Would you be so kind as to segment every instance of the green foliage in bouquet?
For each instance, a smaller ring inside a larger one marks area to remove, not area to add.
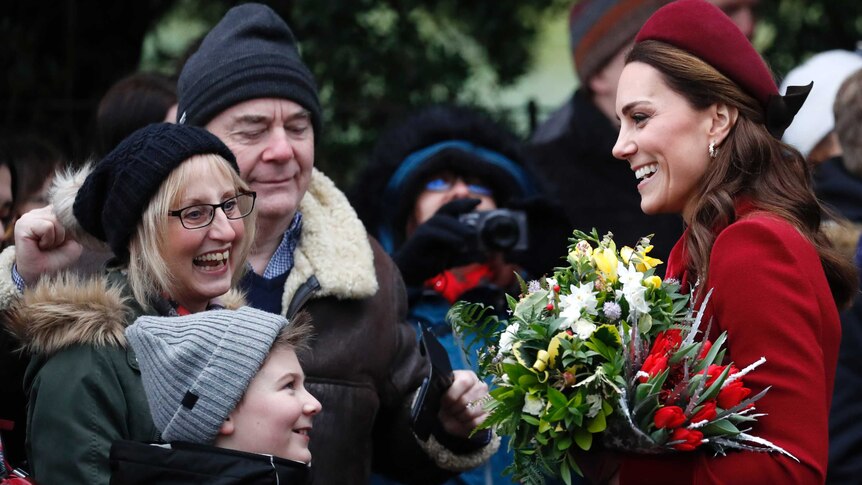
[[[495,428],[499,434],[511,436],[510,444],[515,456],[510,472],[525,483],[544,483],[543,473],[549,473],[570,483],[572,472],[581,473],[571,450],[590,450],[596,434],[605,430],[627,384],[625,342],[633,335],[636,341],[649,341],[649,335],[676,327],[689,318],[688,296],[679,293],[679,284],[663,281],[653,273],[660,260],[649,257],[649,238],[642,238],[634,248],[624,247],[618,250],[610,233],[601,239],[594,229],[590,234],[574,230],[565,265],[556,269],[553,276],[528,283],[522,281],[520,298],[508,297],[510,319],[502,323],[490,309],[480,304],[459,302],[449,311],[448,318],[469,349],[476,344],[482,349],[476,357],[480,376],[492,379],[491,399],[486,405],[490,414],[481,428]]]

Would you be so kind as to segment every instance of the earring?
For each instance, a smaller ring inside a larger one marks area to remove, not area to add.
[[[713,159],[716,158],[718,151],[715,146],[715,142],[711,141],[708,148],[709,156],[709,157]]]

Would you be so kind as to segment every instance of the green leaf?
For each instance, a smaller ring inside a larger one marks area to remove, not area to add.
[[[598,433],[603,431],[606,429],[607,425],[604,413],[600,412],[594,417],[588,419],[586,428],[588,432],[594,433]]]
[[[706,356],[693,368],[693,372],[699,372],[705,369],[710,365],[721,362],[721,360],[717,359],[722,346],[726,339],[726,332],[722,332],[713,344]]]
[[[550,403],[555,407],[559,407],[566,408],[568,404],[568,400],[564,394],[558,390],[552,387],[548,387],[547,392],[547,396]]]
[[[714,436],[737,435],[740,433],[739,429],[727,420],[723,419],[708,424],[700,428],[705,436]]]
[[[588,451],[592,445],[593,434],[581,428],[575,429],[574,436],[575,442],[581,450]]]

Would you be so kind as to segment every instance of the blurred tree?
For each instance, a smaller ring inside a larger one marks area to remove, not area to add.
[[[815,53],[833,49],[857,50],[857,42],[862,41],[862,2],[855,0],[761,0],[759,8],[760,21],[755,39],[755,45],[760,48],[779,80],[794,67]]]
[[[136,70],[140,60],[141,44],[146,33],[170,6],[171,0],[154,0],[130,2],[65,0],[58,2],[5,2],[0,13],[0,72],[3,80],[0,89],[0,129],[6,134],[35,131],[49,138],[74,160],[88,156],[90,135],[96,104],[107,88],[120,77]]]

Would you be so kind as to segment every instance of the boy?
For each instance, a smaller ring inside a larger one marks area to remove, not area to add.
[[[218,477],[220,483],[309,483],[311,456],[308,446],[312,417],[320,411],[322,405],[304,389],[304,375],[296,353],[307,349],[307,339],[311,329],[308,314],[301,312],[289,323],[284,317],[247,307],[236,310],[214,310],[181,317],[140,317],[125,332],[135,352],[154,422],[166,446],[122,441],[113,444],[111,454],[112,483],[197,483]]]

